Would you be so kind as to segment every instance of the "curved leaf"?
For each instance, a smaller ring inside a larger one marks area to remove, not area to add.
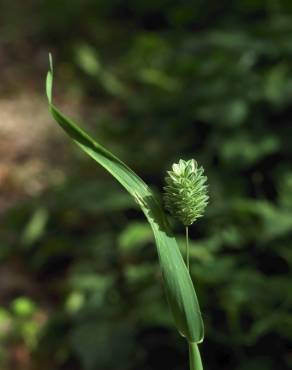
[[[176,240],[171,232],[164,212],[159,201],[156,199],[151,190],[140,177],[125,164],[115,156],[95,141],[76,124],[59,111],[52,103],[52,92],[53,78],[52,63],[50,63],[50,70],[47,75],[46,90],[48,98],[50,111],[53,117],[57,122],[74,141],[85,152],[102,166],[117,179],[132,196],[140,206],[152,228],[154,234],[163,278],[167,298],[178,329],[181,334],[187,338],[189,342],[200,342],[203,340],[204,332],[202,319],[196,294],[189,274],[178,247]]]

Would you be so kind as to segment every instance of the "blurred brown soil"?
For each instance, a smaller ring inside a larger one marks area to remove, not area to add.
[[[47,108],[44,100],[37,96],[28,95],[24,93],[8,98],[7,97],[0,99],[0,113],[1,117],[0,136],[0,208],[1,212],[25,196],[33,196],[38,194],[46,187],[48,182],[52,180],[45,175],[48,171],[49,146],[52,136],[56,134],[54,126],[50,123],[50,119],[47,113]]]
[[[1,71],[0,108],[0,215],[4,213],[8,208],[23,200],[40,195],[46,188],[61,183],[64,178],[64,171],[68,146],[64,145],[65,139],[60,130],[54,123],[49,114],[44,89],[44,71],[40,72],[38,67],[34,72],[32,67],[18,67],[15,63],[12,67],[4,64],[5,69]],[[80,104],[76,100],[67,99],[72,102],[66,109],[76,113]],[[41,64],[43,68],[47,61]]]

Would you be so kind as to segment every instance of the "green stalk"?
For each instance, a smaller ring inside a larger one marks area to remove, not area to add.
[[[195,343],[189,342],[189,358],[190,370],[203,370],[203,367],[199,350],[197,343]],[[189,254],[190,256],[189,249],[189,239],[188,226],[185,227],[186,243],[186,263],[188,271],[189,271]]]
[[[190,370],[203,370],[203,367],[200,354],[197,343],[195,343],[189,342],[189,354]]]
[[[189,271],[189,241],[188,230],[188,226],[185,227],[186,239],[186,263],[188,271]]]

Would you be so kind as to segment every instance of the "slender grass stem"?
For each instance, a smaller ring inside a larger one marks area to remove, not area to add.
[[[186,243],[186,263],[188,271],[189,271],[189,253],[190,255],[189,250],[189,239],[188,230],[188,226],[185,227]]]
[[[199,346],[195,343],[189,343],[189,354],[190,370],[203,370],[203,367],[200,354],[198,347]]]
[[[189,358],[190,370],[203,370],[203,367],[199,350],[198,345],[194,343],[189,342]],[[188,226],[185,227],[186,247],[186,263],[188,271],[189,271],[190,248],[189,247],[189,237]]]

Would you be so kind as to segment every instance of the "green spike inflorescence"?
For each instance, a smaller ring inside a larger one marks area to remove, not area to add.
[[[198,167],[197,162],[193,159],[186,161],[180,159],[178,164],[173,164],[172,170],[167,172],[169,174],[165,179],[167,185],[163,188],[165,192],[164,197],[165,208],[176,218],[182,222],[186,227],[191,225],[195,220],[203,216],[203,214],[208,202],[207,187],[206,183],[207,177],[203,175],[204,171],[203,167]]]

